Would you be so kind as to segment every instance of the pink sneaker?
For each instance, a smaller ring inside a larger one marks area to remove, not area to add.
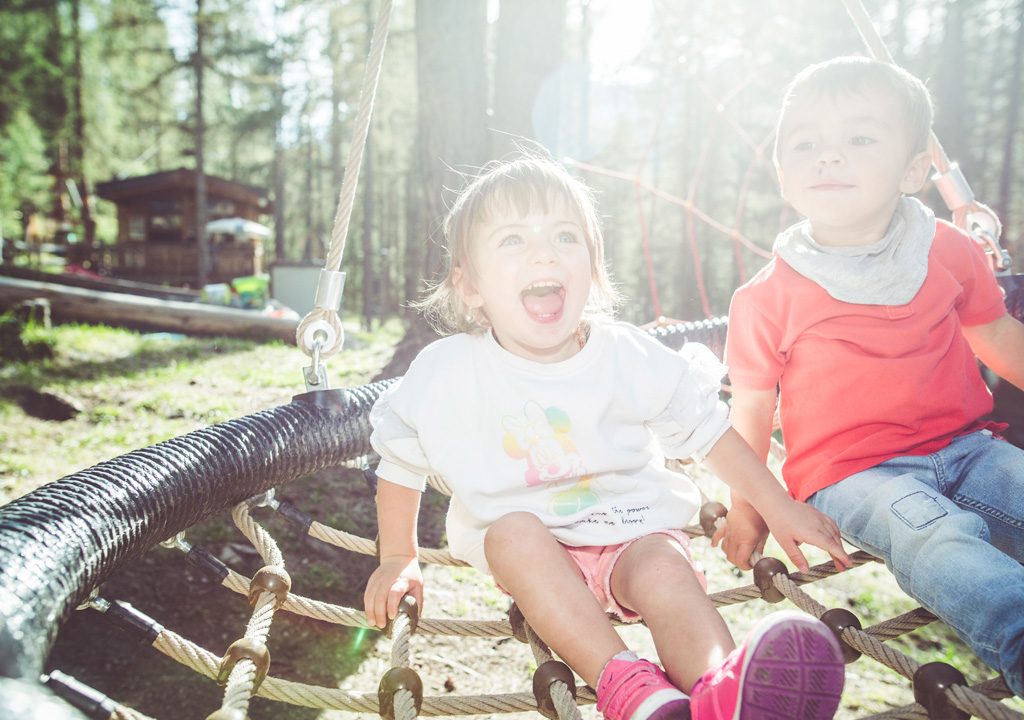
[[[605,666],[600,677],[597,690],[597,708],[607,720],[690,720],[689,703],[688,697],[672,685],[663,671],[651,662],[643,659],[629,660],[612,658]]]
[[[691,690],[691,711],[693,720],[827,720],[832,718],[838,706],[845,679],[844,664],[838,641],[824,624],[808,615],[792,611],[783,611],[770,615],[750,632],[744,642],[728,656],[720,666],[706,671]]]

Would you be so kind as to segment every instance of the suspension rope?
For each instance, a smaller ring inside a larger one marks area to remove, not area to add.
[[[296,331],[297,345],[314,361],[306,373],[307,389],[326,389],[326,378],[320,362],[341,350],[345,338],[339,313],[344,283],[344,274],[340,270],[348,232],[362,160],[365,150],[375,96],[383,61],[392,9],[392,0],[381,0],[361,89],[359,109],[354,122],[353,133],[324,268],[321,272],[313,308],[300,322]]]
[[[977,241],[985,247],[994,272],[1009,272],[1011,259],[1008,253],[998,242],[1003,228],[997,214],[988,206],[976,200],[970,187],[958,164],[950,161],[933,129],[929,136],[929,153],[937,172],[931,177],[948,208],[952,211],[954,224],[969,233]],[[895,61],[870,19],[861,0],[842,0],[844,6],[864,42],[875,59],[894,65]]]

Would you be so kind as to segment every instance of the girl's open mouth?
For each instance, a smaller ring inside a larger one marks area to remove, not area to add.
[[[521,296],[524,308],[533,319],[539,322],[552,322],[558,320],[561,316],[564,305],[565,289],[561,284],[553,281],[538,281],[530,285],[522,291]]]

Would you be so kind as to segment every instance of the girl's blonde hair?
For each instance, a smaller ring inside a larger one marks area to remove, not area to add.
[[[484,314],[467,306],[454,282],[456,271],[472,282],[471,248],[474,233],[479,225],[501,215],[525,216],[534,211],[547,212],[561,204],[578,213],[591,257],[592,283],[585,316],[611,316],[621,299],[605,267],[604,244],[593,197],[589,188],[554,161],[542,157],[526,156],[511,160],[494,162],[484,166],[476,177],[471,180],[455,201],[445,220],[444,229],[448,269],[444,279],[428,291],[426,297],[414,305],[440,334],[461,332],[482,333],[490,327]]]

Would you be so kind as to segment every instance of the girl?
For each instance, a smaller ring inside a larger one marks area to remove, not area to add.
[[[636,328],[607,318],[617,298],[604,265],[603,242],[592,198],[585,186],[551,161],[529,157],[490,166],[459,196],[445,223],[450,265],[447,277],[420,306],[438,328],[453,333],[422,350],[402,380],[383,393],[371,413],[373,447],[381,456],[377,494],[380,564],[369,579],[364,599],[368,622],[383,627],[407,593],[422,603],[423,582],[417,559],[416,520],[425,474],[440,473],[453,492],[445,526],[450,553],[489,574],[514,600],[536,633],[597,693],[598,708],[608,720],[745,718],[803,720],[833,717],[845,679],[838,642],[823,624],[805,615],[779,612],[760,624],[738,649],[707,595],[704,577],[691,563],[684,527],[698,508],[699,492],[687,478],[666,470],[651,441],[656,438],[665,457],[697,459],[756,506],[795,565],[808,568],[798,543],[807,542],[827,550],[839,566],[850,564],[834,524],[820,512],[792,500],[728,423],[726,406],[717,397],[723,368],[705,347],[693,344],[676,354]],[[607,614],[626,621],[645,620],[666,671],[628,651]]]

